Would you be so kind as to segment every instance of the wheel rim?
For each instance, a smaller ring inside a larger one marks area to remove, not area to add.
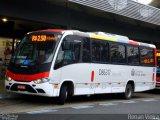
[[[68,93],[66,90],[65,97],[67,100]]]
[[[126,91],[127,95],[127,97],[130,97],[132,93],[132,91],[130,87],[128,87]]]

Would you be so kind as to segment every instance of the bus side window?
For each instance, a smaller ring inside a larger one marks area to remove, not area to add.
[[[116,44],[111,44],[111,50],[110,48],[111,54],[111,62],[116,63],[126,63],[126,59],[125,50],[125,46],[124,45]]]
[[[68,35],[70,36],[66,36],[63,41],[59,50],[57,58],[55,63],[55,67],[53,68],[57,69],[63,66],[75,63],[78,63],[80,60],[80,53],[81,45],[81,41],[78,36],[74,36]]]
[[[144,47],[140,47],[140,62],[142,65],[149,66],[153,66],[154,64],[154,54],[152,53],[154,53],[152,48]]]
[[[107,41],[101,41],[96,39],[92,39],[92,62],[103,63],[109,62],[109,45]]]
[[[139,51],[138,47],[134,46],[127,46],[127,55],[128,63],[131,64],[135,65],[139,65]]]
[[[88,38],[84,38],[83,43],[83,48],[82,53],[83,51],[82,60],[84,62],[90,62],[91,61],[91,57],[90,46],[90,39]]]
[[[105,63],[108,62],[109,62],[109,45],[107,41],[103,41],[101,44],[101,62]]]

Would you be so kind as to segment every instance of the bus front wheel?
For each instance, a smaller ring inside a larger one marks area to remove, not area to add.
[[[61,88],[60,93],[58,99],[58,104],[63,105],[64,105],[65,102],[67,98],[68,94],[67,86],[65,85],[64,84]]]
[[[124,98],[126,99],[130,99],[133,95],[133,88],[132,84],[127,84],[124,94]]]

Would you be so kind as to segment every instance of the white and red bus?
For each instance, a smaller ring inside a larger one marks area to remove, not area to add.
[[[37,95],[53,97],[59,97],[59,104],[63,104],[68,96],[81,95],[103,94],[106,93],[123,93],[123,96],[128,99],[132,97],[133,92],[137,92],[149,90],[155,88],[156,78],[156,49],[154,45],[134,41],[128,39],[128,37],[117,35],[100,32],[91,33],[87,32],[82,32],[74,30],[43,30],[31,32],[25,35],[18,46],[10,61],[6,74],[5,86],[8,91],[24,94]]]

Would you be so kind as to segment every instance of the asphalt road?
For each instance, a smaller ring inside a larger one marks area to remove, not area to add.
[[[34,96],[26,96],[14,94],[10,94],[4,93],[6,94],[0,94],[0,114],[13,113],[23,113],[27,112],[40,110],[47,109],[59,109],[72,107],[77,106],[90,106],[102,104],[113,103],[118,102],[118,103],[128,102],[128,101],[121,98],[121,95],[117,94],[96,95],[94,95],[89,97],[85,96],[79,96],[73,97],[68,100],[67,100],[65,105],[57,105],[57,99],[55,98],[42,97]],[[145,92],[141,93],[135,93],[132,99],[130,100],[129,101],[139,101],[135,103],[134,103],[135,105],[141,103],[140,101],[151,99],[153,99],[150,103],[154,102],[158,102],[154,100],[155,99],[158,100],[160,99],[160,90],[154,90],[152,91]],[[122,113],[122,111],[117,111],[117,113]],[[96,111],[92,113],[98,113]],[[110,113],[115,113],[111,111]],[[160,107],[156,106],[159,108],[160,111]],[[133,105],[132,104],[128,104],[131,105]],[[103,107],[102,105],[101,107]],[[149,110],[148,112],[150,112]],[[66,113],[65,111],[64,113]],[[125,113],[124,111],[123,113]]]
[[[136,115],[136,119],[153,120],[153,117],[155,117],[154,120],[159,120],[160,112],[160,90],[155,90],[139,93],[135,93],[132,99],[130,100],[125,100],[121,98],[121,95],[117,94],[95,95],[89,97],[85,96],[80,96],[72,97],[71,99],[67,100],[65,105],[57,105],[57,99],[55,98],[42,97],[32,96],[26,96],[8,93],[4,90],[2,91],[4,92],[0,91],[0,120],[5,120],[12,117],[19,120],[44,120],[44,119],[48,120],[53,119],[57,120],[61,120],[65,119],[70,120],[81,119],[79,120],[85,119],[89,120],[90,119],[95,120],[99,119],[118,120],[130,119],[134,120],[135,116],[133,115]],[[137,116],[137,114],[142,116]],[[149,117],[147,117],[148,114]]]

